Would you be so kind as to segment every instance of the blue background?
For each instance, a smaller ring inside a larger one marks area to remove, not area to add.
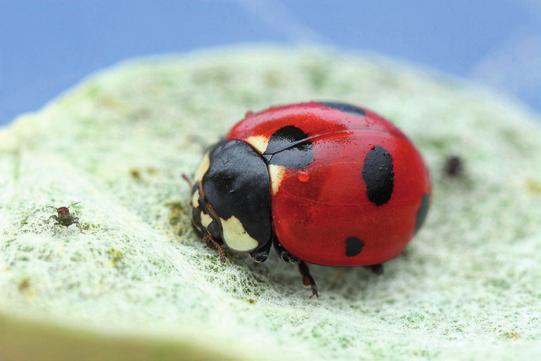
[[[204,47],[242,42],[265,42],[322,43],[341,47],[373,51],[430,67],[480,83],[518,97],[537,110],[541,110],[541,2],[537,0],[508,0],[400,1],[396,0],[374,1],[344,0],[323,1],[309,0],[288,1],[264,0],[122,1],[0,0],[0,124],[8,123],[16,114],[37,109],[50,99],[91,72],[128,57],[160,53],[181,52]]]

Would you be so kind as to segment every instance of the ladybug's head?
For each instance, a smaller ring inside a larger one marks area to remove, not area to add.
[[[235,251],[252,253],[268,246],[271,242],[272,232],[270,200],[270,179],[266,162],[260,154],[248,143],[238,140],[224,140],[215,145],[205,154],[201,163],[195,174],[195,183],[192,189],[193,224],[196,231],[202,236],[210,236],[219,242],[223,242],[229,248]]]

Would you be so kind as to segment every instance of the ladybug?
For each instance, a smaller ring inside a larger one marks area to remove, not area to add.
[[[317,285],[310,273],[307,263],[328,266],[365,266],[377,273],[383,272],[382,263],[399,255],[424,222],[429,208],[431,193],[430,176],[422,157],[410,140],[395,126],[381,116],[363,107],[337,102],[306,102],[273,107],[256,113],[250,112],[232,128],[225,138],[209,148],[194,175],[191,204],[193,212],[192,222],[195,232],[217,248],[223,258],[224,249],[247,253],[257,262],[265,262],[272,247],[284,261],[298,265],[304,285],[311,288],[313,296],[318,296]]]

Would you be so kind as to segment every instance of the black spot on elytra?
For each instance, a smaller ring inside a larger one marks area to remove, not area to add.
[[[392,196],[394,185],[394,174],[392,157],[386,149],[380,146],[376,146],[367,153],[364,163],[362,174],[366,185],[368,198],[371,202],[378,206],[382,205],[388,202]]]
[[[346,256],[348,257],[352,257],[358,255],[362,250],[364,246],[364,242],[358,238],[356,237],[350,237],[346,239]]]
[[[218,217],[225,219],[235,216],[241,223],[248,234],[254,239],[258,241],[259,247],[265,246],[271,239],[272,234],[270,200],[270,179],[266,162],[248,143],[238,140],[220,142],[210,153],[210,165],[202,180],[204,199],[200,199],[200,204],[209,203]],[[221,225],[213,222],[209,226],[208,231],[212,233],[221,233]]]
[[[313,159],[312,148],[312,144],[308,139],[308,135],[301,130],[301,129],[291,125],[279,129],[272,135],[263,156],[270,164],[281,165],[290,168],[305,168]]]
[[[319,102],[319,103],[327,106],[334,109],[345,112],[356,114],[362,116],[366,114],[364,110],[361,108],[350,104],[338,102],[322,101]]]
[[[422,198],[421,203],[417,211],[416,217],[416,221],[415,232],[416,232],[421,228],[424,223],[430,207],[430,195],[426,193],[425,193]]]

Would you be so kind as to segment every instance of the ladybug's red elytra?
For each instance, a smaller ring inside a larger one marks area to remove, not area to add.
[[[223,140],[209,148],[195,174],[192,190],[193,225],[196,232],[217,247],[223,256],[223,247],[236,251],[249,253],[257,262],[265,262],[272,246],[284,261],[297,264],[305,285],[312,287],[312,295],[318,295],[316,283],[310,274],[307,263],[329,266],[366,266],[378,273],[383,272],[382,263],[399,255],[424,222],[429,208],[431,193],[431,186],[429,173],[420,154],[409,139],[394,125],[379,115],[365,108],[337,102],[308,102],[274,107],[257,113],[250,112],[234,126]]]

